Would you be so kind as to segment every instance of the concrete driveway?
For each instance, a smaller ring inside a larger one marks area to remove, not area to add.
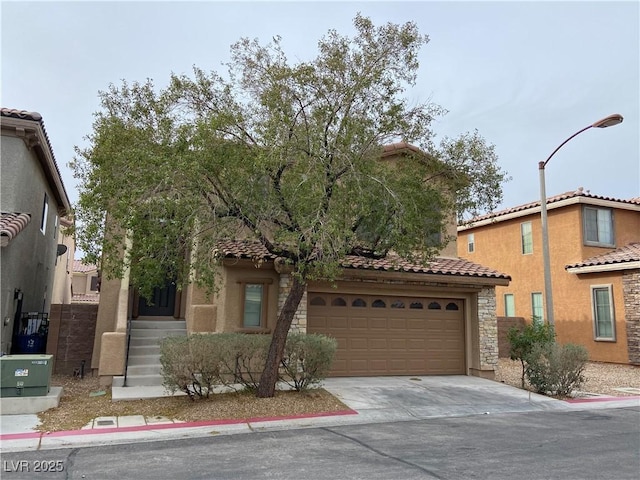
[[[366,422],[378,422],[480,414],[558,410],[571,410],[570,406],[565,402],[526,391],[494,381],[471,376],[431,376],[415,377],[395,376],[393,377],[369,377],[329,378],[324,381],[324,388],[360,414],[361,419]]]

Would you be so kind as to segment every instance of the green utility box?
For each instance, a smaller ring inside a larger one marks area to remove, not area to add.
[[[30,354],[26,355],[8,355],[0,357],[1,375],[0,382],[0,397],[20,397],[45,396],[49,393],[53,359],[53,355],[39,354]]]

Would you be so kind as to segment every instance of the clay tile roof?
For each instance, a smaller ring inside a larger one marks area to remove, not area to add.
[[[506,279],[510,280],[510,276],[460,258],[435,258],[427,265],[412,263],[399,257],[389,256],[379,259],[375,259],[354,255],[347,255],[341,265],[346,268],[391,271],[400,271],[410,273],[437,274],[486,278]],[[225,241],[218,244],[219,251],[226,257],[247,258],[258,260],[274,260],[276,256],[268,252],[260,243],[249,241]]]
[[[229,257],[262,260],[274,260],[276,256],[269,253],[263,245],[257,242],[252,241],[234,240],[226,240],[218,243],[218,249],[224,257]]]
[[[13,109],[1,107],[0,110],[0,115],[15,118],[34,121],[39,122],[42,120],[42,116],[37,112],[32,112],[24,110]]]
[[[593,266],[619,264],[630,262],[636,262],[640,261],[640,243],[635,242],[626,245],[613,251],[592,257],[578,263],[568,265],[564,268],[576,268]]]
[[[86,272],[96,271],[97,270],[97,266],[92,264],[86,264],[84,263],[80,260],[74,260],[73,263],[73,272],[85,273]]]
[[[436,274],[490,278],[511,279],[508,275],[496,271],[478,264],[459,258],[435,258],[425,265],[410,262],[400,258],[389,255],[385,258],[375,259],[350,255],[345,258],[343,266],[350,268],[355,268],[390,271],[400,271],[410,273]]]
[[[27,225],[30,221],[32,215],[25,213],[8,213],[2,212],[0,215],[0,234],[1,238],[0,243],[1,247],[7,246],[11,240],[19,234]]]
[[[633,198],[628,200],[611,197],[595,195],[580,188],[578,190],[566,192],[553,196],[547,198],[547,205],[572,198],[583,197],[617,202],[631,204],[640,204],[640,198]],[[540,206],[541,202],[538,200],[536,201],[520,205],[484,215],[476,217],[470,220],[473,223],[499,217],[505,215],[530,209]]]

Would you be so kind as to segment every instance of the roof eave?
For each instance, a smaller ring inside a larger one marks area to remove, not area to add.
[[[10,130],[16,136],[23,139],[29,148],[34,148],[37,156],[53,191],[57,202],[60,206],[58,213],[61,217],[71,213],[71,204],[65,188],[48,139],[45,131],[42,122],[33,120],[16,118],[9,116],[2,116],[2,130]]]
[[[458,284],[470,284],[482,286],[508,286],[511,279],[506,277],[471,275],[466,275],[443,273],[428,273],[410,272],[399,270],[388,270],[348,267],[343,269],[345,278],[358,276],[358,278],[371,280],[376,278],[385,277],[402,279],[406,281],[417,282],[442,283],[445,277],[447,283]],[[347,272],[357,272],[357,275],[348,275]]]
[[[640,261],[629,261],[625,262],[620,262],[597,265],[580,266],[572,267],[564,267],[568,273],[579,274],[597,273],[606,272],[610,272],[626,270],[640,269]]]
[[[547,202],[547,210],[562,208],[572,205],[579,204],[592,205],[620,209],[636,211],[640,211],[640,205],[628,202],[595,198],[582,195],[553,202]],[[524,208],[518,211],[495,215],[488,218],[458,226],[456,231],[461,232],[484,226],[514,219],[534,215],[538,215],[542,212],[539,204],[533,206]]]

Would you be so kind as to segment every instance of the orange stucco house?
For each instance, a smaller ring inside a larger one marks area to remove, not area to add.
[[[640,364],[640,198],[626,200],[594,195],[580,188],[576,191],[564,193],[547,199],[549,242],[556,331],[559,343],[573,343],[585,345],[592,361]],[[470,224],[458,226],[458,256],[507,272],[513,278],[509,286],[496,286],[498,316],[523,317],[529,321],[535,317],[544,320],[544,290],[540,201],[518,206],[473,219]]]
[[[335,337],[339,344],[331,376],[342,376],[443,374],[474,375],[493,378],[498,359],[495,285],[509,285],[509,276],[456,256],[456,222],[452,217],[445,237],[453,239],[429,265],[418,265],[388,257],[375,259],[351,255],[344,259],[342,277],[334,284],[323,282],[309,283],[290,330],[305,333],[321,333]],[[103,384],[113,381],[113,385],[161,385],[158,341],[164,334],[219,333],[224,332],[271,333],[290,287],[291,276],[261,244],[244,241],[227,241],[218,245],[225,258],[220,269],[219,290],[209,297],[193,284],[179,286],[172,284],[156,290],[152,307],[136,296],[128,277],[102,281],[92,363]],[[390,157],[416,151],[416,147],[405,144],[394,144],[384,148],[383,157]]]

